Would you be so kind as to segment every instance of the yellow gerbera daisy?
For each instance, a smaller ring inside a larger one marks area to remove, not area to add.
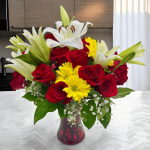
[[[69,77],[73,75],[78,75],[78,71],[80,67],[81,66],[76,66],[73,70],[72,63],[68,62],[67,63],[63,63],[62,66],[59,67],[59,70],[55,71],[57,72],[56,76],[56,80],[55,83],[59,83],[57,82],[61,81],[65,82],[68,78]]]
[[[92,57],[94,60],[97,49],[97,41],[95,39],[91,39],[91,37],[87,37],[89,38],[85,38],[85,41],[89,43],[89,45],[84,45],[89,49],[88,56],[88,57]]]
[[[81,99],[88,96],[88,92],[89,93],[91,89],[90,85],[86,82],[87,81],[80,78],[79,77],[78,75],[74,75],[70,77],[68,77],[68,79],[65,83],[69,86],[67,87],[66,87],[62,90],[65,91],[67,93],[67,97],[70,97],[68,98],[72,97],[74,100],[79,102],[80,104]]]

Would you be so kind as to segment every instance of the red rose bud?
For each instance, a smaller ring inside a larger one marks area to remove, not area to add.
[[[128,77],[127,75],[128,71],[127,72],[128,66],[127,68],[126,62],[125,64],[120,66],[113,72],[117,77],[117,85],[122,85],[127,81]],[[109,68],[110,72],[111,71],[121,62],[119,61],[114,61],[114,66],[110,67]]]
[[[55,48],[51,51],[50,56],[50,60],[52,60],[57,64],[55,65],[60,66],[62,63],[67,62],[66,56],[66,52],[70,51],[69,50],[69,48],[68,47],[64,47],[62,48]]]
[[[38,81],[44,84],[49,85],[50,85],[50,81],[54,82],[56,79],[55,75],[53,71],[53,65],[52,68],[49,68],[51,67],[45,64],[39,64],[35,70],[34,70],[32,74],[35,78],[32,80],[37,81]]]
[[[80,66],[79,71],[78,74],[79,72],[79,77],[82,78],[82,79],[87,81],[91,86],[95,86],[100,84],[101,82],[102,77],[103,77],[105,72],[104,71],[101,65],[98,64],[96,65],[81,67]]]
[[[52,35],[54,34],[46,34],[45,38],[47,39],[51,39],[55,41],[57,41],[57,39]]]
[[[56,84],[52,84],[50,85],[46,94],[45,97],[49,102],[53,103],[57,103],[62,101],[63,100],[64,100],[63,104],[66,104],[70,102],[72,98],[67,98],[67,93],[62,90],[66,87],[67,87],[66,83],[65,83],[61,81]]]
[[[66,58],[68,62],[72,63],[74,69],[77,65],[83,66],[86,66],[88,63],[88,55],[85,50],[71,50],[73,51],[68,51],[66,54]]]
[[[102,94],[103,97],[109,97],[116,96],[118,91],[117,89],[116,82],[116,76],[112,74],[108,74],[110,75],[107,75],[103,77],[100,85],[96,87],[96,90],[101,94]]]
[[[28,85],[28,83],[25,79],[25,77],[24,77],[16,71],[13,73],[13,78],[11,82],[10,83],[11,86],[13,91],[19,90],[20,89],[24,89],[24,87]]]

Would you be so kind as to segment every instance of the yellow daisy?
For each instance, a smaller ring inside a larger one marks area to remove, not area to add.
[[[55,71],[57,72],[56,76],[56,80],[55,83],[58,83],[60,81],[66,82],[64,81],[67,80],[70,75],[71,77],[74,73],[73,68],[71,63],[67,62],[68,63],[63,63],[62,66],[59,67],[59,70]]]
[[[68,62],[67,63],[63,63],[62,66],[59,67],[59,70],[55,71],[57,72],[56,76],[56,80],[55,83],[59,83],[57,82],[61,81],[65,82],[68,78],[69,77],[73,75],[78,75],[78,71],[80,67],[81,66],[76,66],[73,70],[72,63]]]
[[[70,97],[68,98],[72,97],[74,100],[79,102],[80,104],[81,99],[88,96],[88,92],[89,93],[91,89],[90,85],[86,82],[87,81],[80,78],[79,77],[78,75],[74,75],[70,77],[69,76],[65,83],[69,86],[67,87],[66,87],[62,90],[65,91],[67,93],[67,97]]]
[[[89,45],[84,45],[89,49],[88,56],[88,57],[92,57],[94,60],[97,49],[97,41],[95,39],[91,39],[91,37],[87,37],[89,38],[85,38],[85,41],[89,43]]]

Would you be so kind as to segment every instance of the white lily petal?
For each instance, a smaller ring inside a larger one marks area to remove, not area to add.
[[[36,50],[35,51],[34,53],[38,53],[36,54],[38,55],[44,60],[45,56],[44,57],[43,50],[42,52],[39,46],[39,43],[34,40],[36,39],[32,38],[29,38],[29,42],[30,42],[32,46],[31,47]],[[31,51],[31,48],[30,51],[32,52],[34,51]],[[34,54],[33,53],[33,55],[34,55]],[[45,62],[46,61],[44,61],[44,62]]]
[[[23,55],[22,54],[20,50],[21,49],[18,49],[17,54],[17,56]]]
[[[31,46],[27,43],[19,43],[16,45],[21,45],[22,46],[26,49]]]
[[[82,41],[80,37],[75,37],[77,38],[70,38],[63,41],[60,43],[66,46],[70,46],[76,48],[80,50],[81,49],[83,49],[83,45]]]
[[[56,27],[57,29],[62,26],[62,21],[56,21],[58,22],[54,22],[56,23]]]
[[[29,31],[27,30],[23,30],[24,33],[23,34],[27,39],[29,42],[29,38],[32,37],[33,37]]]
[[[38,42],[39,40],[39,39],[36,31],[34,27],[32,25],[32,32],[33,38],[35,38]],[[41,28],[41,27],[40,26],[40,28]]]
[[[4,67],[9,67],[17,71],[18,72],[27,79],[31,81],[33,81],[34,76],[33,78],[31,71],[30,73],[26,68],[23,67],[25,66],[23,66],[15,60],[14,61],[13,59],[9,61],[15,64],[4,65],[6,66]]]
[[[119,56],[115,55],[110,55],[112,56],[108,56],[107,59],[106,57],[102,63],[103,68],[104,67],[108,65],[111,61],[116,59],[117,58],[121,58]]]
[[[43,36],[42,31],[42,27],[40,27],[39,32],[39,44],[40,42],[39,46],[41,50],[44,54],[47,61],[48,63],[49,61],[49,59],[50,51]]]
[[[8,48],[14,50],[16,53],[17,51],[19,49],[11,45],[9,45],[4,48]]]
[[[108,48],[105,42],[106,41],[101,40],[100,52],[101,52],[105,55],[107,55],[108,51]]]
[[[46,42],[48,47],[52,48],[60,45],[60,43],[58,43],[58,42],[51,39],[47,39]]]
[[[43,35],[47,32],[54,33],[59,33],[58,30],[50,27],[48,27],[44,29],[42,33]]]
[[[11,55],[13,58],[17,57],[17,54],[13,51],[12,50]]]
[[[29,54],[30,47],[29,47],[25,50],[25,54]]]
[[[69,30],[71,30],[70,27],[73,26],[74,26],[75,30],[75,32],[71,32],[70,37],[75,37],[79,36],[83,28],[84,24],[85,23],[80,23],[79,21],[75,20],[74,20],[70,23],[69,28]]]
[[[107,55],[109,56],[114,54],[120,47],[119,46],[115,46],[117,47],[112,48]]]
[[[88,28],[88,26],[90,23],[93,27],[93,24],[89,22],[87,22],[82,31],[80,34],[80,37],[86,33]]]

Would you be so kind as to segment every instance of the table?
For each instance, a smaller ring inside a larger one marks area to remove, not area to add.
[[[21,98],[24,94],[24,90],[19,90],[15,92],[13,91],[4,92],[0,92],[0,150],[150,150],[150,91],[137,91],[132,93],[124,98],[120,99],[112,100],[117,104],[112,106],[112,111],[113,115],[110,124],[105,130],[100,123],[96,122],[94,126],[89,131],[85,126],[85,138],[82,142],[78,144],[73,146],[67,145],[62,144],[57,138],[57,130],[59,126],[60,120],[57,111],[47,114],[45,118],[41,120],[35,125],[33,123],[34,114],[36,107],[32,102],[30,102],[23,98]]]

